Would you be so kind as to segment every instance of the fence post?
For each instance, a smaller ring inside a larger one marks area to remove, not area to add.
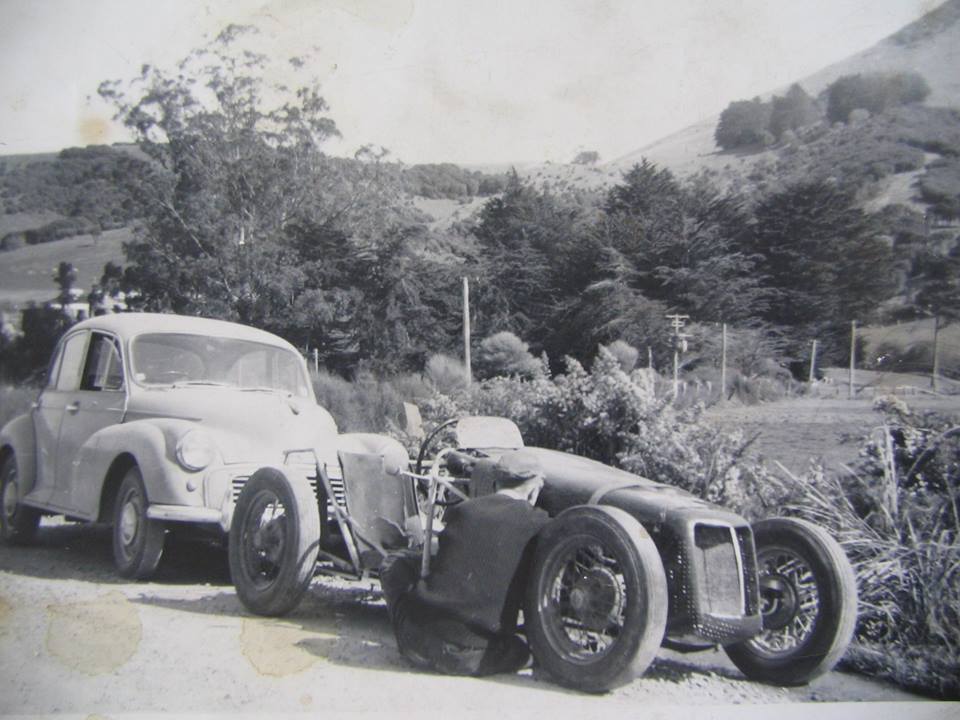
[[[854,396],[854,386],[855,364],[856,338],[856,333],[857,321],[854,319],[851,323],[851,337],[850,356],[849,379],[849,388],[848,393],[851,400]]]
[[[464,349],[465,378],[467,386],[471,385],[472,377],[470,345],[470,337],[471,333],[470,324],[469,301],[469,288],[468,279],[465,275],[462,279],[463,287],[463,327]]]
[[[809,378],[809,383],[813,383],[815,380],[815,368],[817,345],[817,341],[815,338],[812,342],[812,346],[810,359]]]
[[[721,365],[720,399],[721,402],[725,401],[726,397],[726,381],[727,359],[727,327],[726,323],[722,323],[722,342]]]

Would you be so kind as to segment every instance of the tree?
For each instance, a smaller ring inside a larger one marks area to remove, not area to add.
[[[136,133],[140,148],[154,161],[152,175],[138,186],[147,211],[140,231],[126,247],[126,279],[136,286],[139,307],[234,320],[271,330],[297,343],[323,349],[329,362],[347,371],[362,358],[390,365],[419,341],[413,323],[424,325],[422,308],[415,309],[417,277],[397,275],[395,262],[408,269],[408,245],[424,225],[418,212],[400,199],[396,175],[383,171],[384,150],[367,146],[352,160],[329,158],[321,151],[324,142],[339,133],[315,84],[308,81],[295,89],[268,83],[269,59],[243,46],[256,30],[230,25],[209,45],[190,54],[172,73],[147,65],[126,89],[117,82],[102,83],[99,93],[116,106],[119,118]],[[303,72],[304,63],[292,60],[290,73]]]
[[[770,103],[764,103],[758,98],[747,101],[734,101],[722,112],[714,135],[717,145],[726,150],[734,149],[739,147],[760,144],[769,144],[771,137],[768,130],[770,123],[772,109]]]
[[[788,130],[796,130],[816,122],[820,115],[815,102],[799,84],[794,83],[783,97],[775,96],[772,101],[771,114],[769,122],[769,132],[779,141]]]
[[[595,165],[599,160],[600,156],[598,152],[594,150],[588,151],[580,151],[573,160],[573,164],[588,165]]]
[[[827,117],[833,122],[847,122],[853,110],[862,109],[874,114],[891,107],[921,102],[930,94],[930,87],[922,76],[914,72],[901,72],[899,73],[871,73],[842,76],[832,83],[825,92],[827,99]]]
[[[53,275],[53,279],[59,289],[57,297],[57,301],[63,309],[73,301],[72,293],[77,277],[77,272],[75,267],[69,262],[61,261]]]
[[[817,334],[833,329],[833,347],[823,344],[825,351],[842,352],[840,327],[851,320],[865,321],[875,313],[879,304],[890,296],[895,288],[892,254],[873,223],[856,205],[853,195],[827,182],[816,181],[794,184],[763,199],[755,210],[756,221],[752,238],[753,252],[760,257],[759,270],[769,277],[771,287],[776,288],[776,296],[763,315],[768,321]]]

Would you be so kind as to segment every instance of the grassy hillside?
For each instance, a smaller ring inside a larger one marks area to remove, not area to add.
[[[960,21],[960,0],[951,0],[939,8],[867,50],[832,65],[797,82],[813,97],[841,76],[872,72],[916,71],[923,76],[932,90],[925,105],[936,107],[960,107]],[[749,172],[752,166],[770,161],[776,157],[776,151],[771,149],[758,152],[723,152],[717,147],[713,136],[719,115],[683,129],[663,139],[614,160],[607,165],[608,169],[626,170],[644,157],[683,176],[704,169],[721,174],[731,171]],[[785,87],[771,90],[768,95],[784,93]]]
[[[71,262],[78,270],[77,287],[87,289],[101,278],[104,264],[109,261],[122,264],[123,260],[122,243],[130,238],[130,229],[123,228],[104,232],[95,243],[91,235],[83,235],[43,244],[28,246],[0,253],[0,305],[21,304],[30,301],[40,302],[49,300],[56,295],[56,287],[52,279],[53,272],[61,261]]]

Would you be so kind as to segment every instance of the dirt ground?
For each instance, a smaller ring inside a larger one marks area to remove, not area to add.
[[[685,655],[663,651],[646,675],[605,696],[586,696],[563,690],[532,671],[484,679],[444,677],[413,671],[397,652],[377,585],[318,579],[297,611],[282,620],[253,617],[243,610],[230,583],[224,550],[211,545],[171,539],[155,581],[144,583],[121,582],[113,573],[108,527],[45,522],[33,547],[0,549],[0,714],[93,713],[114,717],[128,712],[211,713],[242,711],[361,716],[389,712],[391,716],[446,717],[505,715],[529,717],[633,713],[642,708],[649,718],[665,717],[690,706],[710,707],[710,717],[739,717],[772,704],[799,709],[819,700],[818,713],[874,713],[881,702],[892,715],[908,709],[930,718],[955,709],[859,676],[831,673],[806,687],[786,689],[746,681],[720,651]]]
[[[657,718],[697,712],[711,718],[768,716],[771,711],[785,719],[808,717],[815,701],[817,716],[865,716],[960,717],[960,706],[932,702],[864,677],[833,672],[802,688],[779,688],[746,681],[720,651],[683,655],[664,650],[644,676],[604,696],[585,696],[557,687],[534,671],[483,679],[445,677],[413,671],[398,654],[377,584],[317,579],[297,611],[282,620],[253,617],[243,609],[232,589],[224,549],[171,537],[155,580],[144,584],[119,581],[112,568],[109,528],[45,520],[34,546],[23,548],[0,547],[0,714],[95,714],[112,717],[135,712],[198,714],[247,712],[362,717],[370,715],[427,718],[504,715],[528,718],[636,714]],[[759,433],[754,449],[800,471],[811,456],[823,456],[829,464],[851,460],[857,447],[843,438],[881,424],[871,402],[807,398],[750,407],[728,406],[710,413],[719,423]],[[960,399],[948,401],[946,409],[956,408]]]

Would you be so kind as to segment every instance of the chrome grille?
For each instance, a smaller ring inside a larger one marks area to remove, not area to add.
[[[233,502],[236,503],[242,491],[250,476],[245,475],[236,476],[231,479],[232,493]],[[318,480],[317,476],[314,474],[307,477],[314,495],[317,496],[317,492]],[[340,496],[338,496],[338,502],[343,504],[340,498],[343,492],[343,481],[339,479],[340,487]],[[337,494],[336,487],[332,478],[330,484],[334,486],[335,494]]]

